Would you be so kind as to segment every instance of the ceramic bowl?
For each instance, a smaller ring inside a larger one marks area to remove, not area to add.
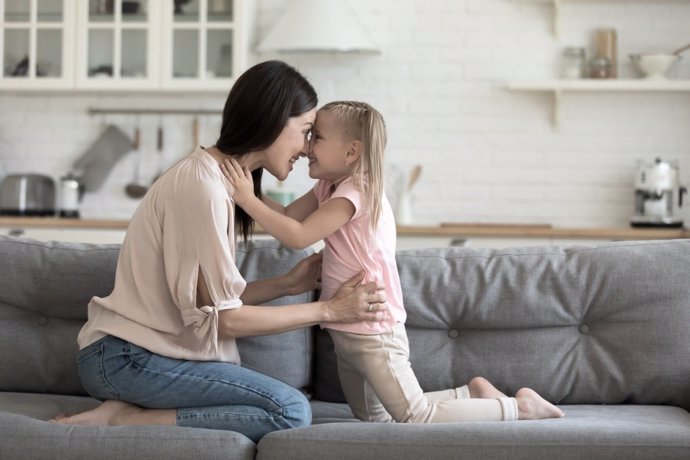
[[[640,73],[646,78],[661,79],[666,78],[667,74],[674,64],[679,60],[679,56],[674,54],[633,54],[629,57],[635,64]]]

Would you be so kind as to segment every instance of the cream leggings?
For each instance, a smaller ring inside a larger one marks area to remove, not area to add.
[[[458,388],[424,393],[414,374],[409,361],[409,346],[404,324],[399,323],[389,332],[378,335],[365,335],[329,330],[334,343],[338,361],[338,371],[345,396],[355,416],[361,420],[379,422],[438,423],[464,421],[499,421],[517,420],[518,410],[515,398],[486,399],[470,398],[467,385]]]

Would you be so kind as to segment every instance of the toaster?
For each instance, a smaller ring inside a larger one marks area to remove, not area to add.
[[[50,216],[55,215],[56,203],[56,188],[55,181],[49,176],[38,174],[11,174],[4,177],[0,185],[0,215],[13,216]]]

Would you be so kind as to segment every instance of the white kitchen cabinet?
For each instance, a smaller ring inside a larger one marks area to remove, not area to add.
[[[0,77],[0,89],[65,89],[73,86],[74,78],[74,55],[75,29],[74,25],[75,11],[75,0],[0,0],[0,61],[3,67]]]
[[[78,2],[76,26],[77,31],[76,64],[77,69],[75,86],[80,89],[151,89],[158,87],[160,66],[159,59],[160,54],[156,49],[159,45],[160,6],[163,2],[152,0],[128,1],[124,0],[83,0]]]
[[[197,92],[219,90],[226,91],[245,68],[248,42],[246,12],[247,0],[0,0],[0,47],[4,71],[0,79],[0,89],[23,90],[188,90]]]
[[[163,89],[218,90],[227,91],[233,79],[242,72],[245,66],[247,45],[245,11],[246,2],[237,0],[193,0],[176,7],[170,2],[164,2],[161,49],[163,58],[161,85]]]

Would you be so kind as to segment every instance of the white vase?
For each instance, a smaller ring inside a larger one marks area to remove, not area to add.
[[[409,225],[413,223],[413,219],[411,201],[411,194],[406,191],[399,196],[396,217],[396,223],[400,225]]]

